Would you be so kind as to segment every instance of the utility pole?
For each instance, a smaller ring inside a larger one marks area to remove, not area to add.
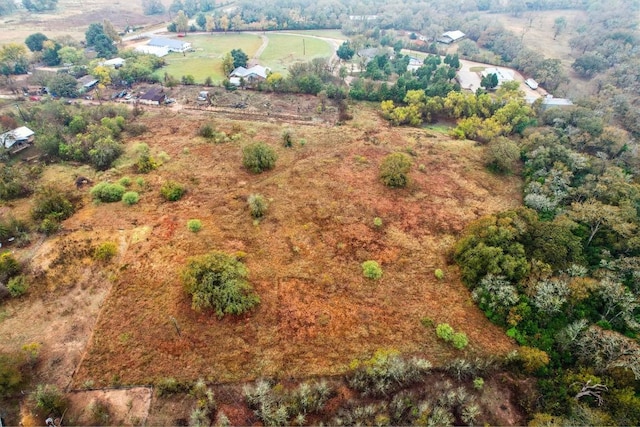
[[[303,56],[306,56],[306,49],[305,40],[303,37]]]

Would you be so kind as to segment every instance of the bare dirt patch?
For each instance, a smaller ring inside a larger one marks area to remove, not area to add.
[[[75,391],[68,394],[70,411],[65,416],[68,425],[114,425],[127,426],[144,425],[148,417],[152,398],[152,389],[144,387],[135,387],[123,389]],[[103,409],[102,416],[97,418],[96,407]]]
[[[250,380],[260,376],[299,377],[342,373],[353,358],[366,356],[379,347],[394,347],[405,353],[421,354],[438,363],[457,354],[420,325],[421,316],[448,323],[469,335],[472,354],[505,353],[514,345],[474,306],[454,267],[447,267],[447,252],[464,225],[481,215],[519,205],[520,187],[486,173],[481,164],[483,149],[470,142],[452,141],[439,134],[413,129],[390,128],[360,104],[354,122],[343,127],[301,126],[285,122],[264,123],[229,120],[207,113],[155,110],[142,119],[152,131],[135,139],[172,157],[157,172],[144,177],[149,186],[138,205],[88,205],[64,224],[70,230],[86,228],[105,233],[121,232],[130,248],[120,257],[118,274],[84,358],[73,381],[76,387],[89,380],[100,386],[115,383],[146,384],[167,375],[187,380],[202,377],[214,382]],[[209,313],[194,313],[179,281],[179,272],[188,257],[214,249],[245,252],[250,278],[263,301],[256,311],[244,317],[219,319]],[[416,155],[411,187],[394,191],[379,184],[376,168],[383,156],[396,150],[409,150]],[[248,174],[241,166],[241,146],[250,140],[265,140],[279,152],[278,166],[273,171],[259,175]],[[194,135],[201,123],[213,121],[220,130],[244,135],[239,142],[213,145]],[[251,193],[262,193],[272,202],[265,220],[254,224],[247,211],[246,198]],[[162,182],[171,178],[188,186],[188,196],[176,203],[163,202],[157,192]],[[369,258],[380,261],[386,273],[381,281],[372,282],[362,278],[360,264]],[[285,126],[307,143],[288,150],[281,146],[281,134]],[[185,223],[192,218],[199,218],[205,227],[197,234],[189,233]],[[447,279],[438,282],[433,275],[434,268],[445,268]],[[384,226],[378,231],[373,225],[373,217],[383,218]],[[175,329],[172,318],[176,319],[181,335]]]

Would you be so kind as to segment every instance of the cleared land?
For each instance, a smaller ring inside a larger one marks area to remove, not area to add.
[[[159,170],[146,176],[140,204],[129,208],[119,203],[94,205],[85,193],[85,206],[64,224],[65,232],[35,250],[33,267],[46,272],[40,287],[34,289],[54,309],[58,296],[77,287],[81,279],[90,293],[108,292],[106,299],[94,298],[101,311],[92,338],[73,379],[73,387],[148,383],[167,375],[189,380],[203,376],[214,382],[245,380],[263,376],[296,377],[342,373],[353,358],[370,355],[375,349],[393,347],[410,354],[421,354],[438,363],[458,354],[419,323],[422,317],[449,323],[470,336],[470,353],[505,353],[514,344],[474,306],[455,269],[446,265],[447,252],[465,224],[483,214],[518,205],[520,194],[517,183],[509,184],[485,171],[481,164],[483,148],[466,141],[452,141],[443,135],[415,129],[390,128],[369,109],[359,104],[354,121],[343,127],[311,126],[219,119],[209,113],[194,111],[151,110],[140,119],[152,131],[128,142],[129,152],[115,170],[91,176],[95,181],[131,176],[132,148],[136,142],[147,142],[155,153],[165,151],[170,158]],[[178,276],[188,257],[214,249],[244,252],[252,281],[263,302],[250,316],[218,320],[209,313],[193,313]],[[391,190],[378,183],[378,165],[384,155],[401,149],[414,152],[413,184],[406,190]],[[280,153],[276,170],[260,175],[248,174],[241,166],[241,146],[252,140],[265,140]],[[49,322],[41,321],[39,329],[10,334],[19,323],[42,313],[18,305],[0,325],[1,335],[13,337],[4,347],[42,339],[45,343]],[[239,142],[214,145],[194,136],[201,124],[214,121],[220,130],[243,135]],[[120,251],[115,263],[106,267],[91,261],[91,247],[109,239],[118,243]],[[255,225],[250,217],[245,200],[250,193],[261,193],[272,201],[266,219]],[[176,203],[162,202],[157,190],[166,179],[176,180],[188,186],[188,196]],[[386,274],[378,283],[363,279],[359,265],[368,258],[380,261]],[[74,174],[89,172],[65,165],[49,170],[45,178],[72,186]],[[54,316],[71,328],[75,317],[95,313],[80,299],[76,305],[68,301],[69,315]],[[286,126],[307,143],[288,150],[281,146],[281,133]],[[197,217],[205,224],[200,234],[187,231],[186,222]],[[434,278],[434,268],[444,268],[447,277],[442,282]],[[383,218],[383,228],[374,228],[373,217]],[[176,319],[182,335],[177,335],[171,317]],[[76,332],[86,338],[88,329]]]
[[[225,54],[233,49],[241,49],[251,58],[263,43],[259,35],[248,33],[215,33],[209,34],[189,35],[182,40],[190,42],[195,52],[177,53],[171,53],[165,59],[168,65],[157,71],[158,76],[162,76],[165,72],[178,78],[187,75],[193,75],[197,83],[203,83],[207,77],[211,77],[214,81],[221,82],[225,77],[222,68],[222,60]]]
[[[275,72],[286,72],[288,67],[296,63],[308,62],[315,58],[323,57],[328,58],[332,56],[334,52],[331,45],[325,41],[314,37],[305,37],[298,34],[274,33],[268,33],[269,44],[259,58],[261,65],[268,67]]]

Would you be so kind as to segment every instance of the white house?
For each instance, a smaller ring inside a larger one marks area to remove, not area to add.
[[[152,37],[147,46],[157,47],[161,47],[167,48],[169,52],[184,52],[191,49],[191,43],[178,40],[160,37]]]
[[[169,49],[166,47],[161,47],[145,45],[135,47],[135,51],[145,54],[149,54],[154,55],[158,57],[163,57],[169,54]]]
[[[485,68],[482,72],[482,76],[485,77],[490,74],[496,74],[498,79],[498,86],[502,85],[504,82],[513,81],[515,77],[513,71],[505,68],[494,67]]]
[[[239,87],[242,78],[247,84],[252,84],[257,82],[264,81],[267,77],[267,75],[270,70],[268,68],[258,65],[248,68],[242,67],[238,67],[231,72],[229,76],[229,82]]]
[[[420,68],[423,64],[423,60],[418,59],[420,58],[413,57],[409,57],[409,63],[407,66],[407,71],[411,71],[411,72],[415,71]]]
[[[101,65],[115,68],[117,69],[121,67],[125,64],[126,60],[122,58],[118,57],[102,62]]]
[[[31,145],[33,141],[35,133],[30,129],[24,126],[11,130],[0,135],[0,143],[4,149],[8,149],[11,153],[15,153]]]
[[[448,31],[442,34],[437,40],[438,42],[446,44],[450,44],[458,41],[462,39],[467,35],[461,31],[457,30],[453,30],[455,31]]]

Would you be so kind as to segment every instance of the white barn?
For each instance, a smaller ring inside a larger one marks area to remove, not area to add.
[[[161,47],[167,48],[169,52],[184,52],[191,49],[191,43],[178,40],[160,37],[154,37],[148,42],[147,46]]]

